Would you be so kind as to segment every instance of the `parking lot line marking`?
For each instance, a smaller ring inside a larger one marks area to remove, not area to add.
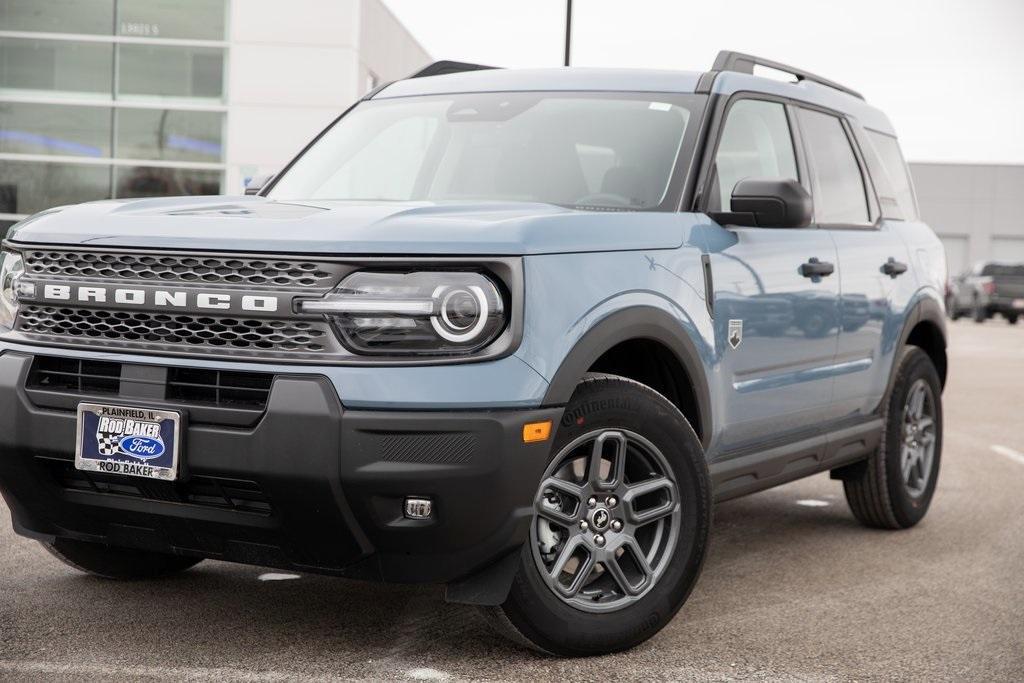
[[[801,499],[796,501],[797,506],[798,505],[810,507],[823,507],[831,505],[827,501],[816,499]]]
[[[159,680],[186,680],[218,682],[237,679],[262,683],[290,683],[294,681],[311,681],[331,680],[288,671],[260,671],[231,667],[193,667],[138,665],[115,663],[79,663],[26,660],[21,661],[0,659],[0,679],[4,679],[6,673],[19,677],[56,677],[84,680],[99,678],[115,680],[123,680],[133,678],[143,678]]]
[[[1000,445],[992,445],[991,448],[996,453],[1003,455],[1019,464],[1024,465],[1024,454],[1011,448]]]
[[[272,581],[293,580],[301,578],[300,576],[295,574],[275,573],[271,572],[262,574],[257,577],[259,581]]]

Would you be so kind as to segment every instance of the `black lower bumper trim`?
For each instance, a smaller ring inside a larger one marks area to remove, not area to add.
[[[24,386],[32,358],[24,353],[0,354],[0,491],[9,505],[17,532],[37,538],[67,537],[127,547],[198,556],[287,569],[402,582],[449,582],[466,578],[525,542],[533,494],[548,458],[548,443],[522,444],[522,425],[526,422],[560,418],[561,409],[425,412],[344,410],[330,381],[313,375],[278,376],[274,380],[263,415],[251,428],[189,423],[183,442],[184,479],[175,483],[83,474],[74,469],[75,412],[36,405]],[[430,496],[435,511],[429,520],[406,520],[401,509],[406,496]],[[98,402],[189,411],[189,405],[102,396]]]

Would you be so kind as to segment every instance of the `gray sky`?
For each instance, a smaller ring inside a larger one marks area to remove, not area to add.
[[[899,133],[906,154],[911,161],[943,161],[1024,163],[1024,0],[705,0],[698,2],[643,0],[574,0],[573,64],[580,66],[617,66],[701,70],[709,68],[719,48],[748,52],[801,67],[853,87],[888,114]],[[565,0],[383,0],[434,57],[515,67],[562,65]]]

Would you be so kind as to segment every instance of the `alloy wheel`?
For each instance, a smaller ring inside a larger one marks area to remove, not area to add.
[[[903,482],[910,496],[916,498],[921,496],[926,490],[933,466],[936,436],[935,402],[931,387],[924,379],[918,379],[913,383],[907,396],[903,411],[903,434],[900,459]]]
[[[621,609],[642,598],[664,573],[677,543],[680,521],[679,493],[674,474],[662,452],[639,434],[623,429],[605,429],[584,434],[563,448],[548,467],[535,499],[535,516],[531,531],[532,553],[541,578],[561,600],[582,611],[603,612]]]

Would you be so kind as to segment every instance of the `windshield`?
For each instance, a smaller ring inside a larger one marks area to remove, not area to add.
[[[503,93],[475,93],[373,100],[361,103],[327,132],[277,181],[268,196],[286,200],[438,201],[449,200],[480,200],[544,202],[573,207],[633,210],[653,209],[662,203],[693,112],[702,98],[687,95],[616,93],[507,92]]]

